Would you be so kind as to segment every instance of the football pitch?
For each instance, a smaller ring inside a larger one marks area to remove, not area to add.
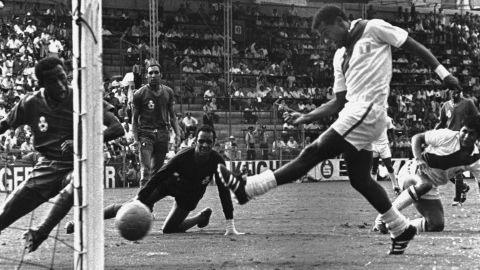
[[[315,183],[296,183],[285,185],[243,206],[236,205],[234,214],[237,229],[247,234],[239,236],[224,236],[225,221],[216,187],[210,185],[204,198],[199,204],[194,215],[207,206],[214,210],[209,226],[202,229],[192,228],[188,233],[165,235],[161,233],[162,223],[169,211],[173,200],[168,197],[155,205],[155,218],[150,235],[138,242],[130,242],[121,238],[115,230],[113,219],[105,222],[105,269],[317,269],[480,269],[480,243],[479,222],[480,214],[478,190],[474,181],[466,181],[472,187],[465,204],[459,208],[450,206],[454,188],[452,183],[440,189],[443,198],[446,221],[445,231],[440,233],[422,233],[415,238],[403,256],[386,255],[390,245],[389,236],[370,232],[376,212],[346,181]],[[68,245],[73,246],[73,236],[64,234],[63,226],[66,220],[62,221],[58,236],[66,245],[50,238],[34,253],[25,255],[22,262],[23,245],[22,232],[31,223],[37,225],[48,207],[42,207],[34,213],[34,220],[28,215],[0,234],[0,269],[14,269],[20,265],[20,269],[50,269],[53,259],[53,269],[73,269],[73,251]],[[136,189],[105,189],[105,205],[115,202],[122,202],[130,198],[136,193]],[[410,219],[418,216],[411,206],[404,212]],[[389,183],[382,182],[391,195]],[[4,200],[6,194],[1,194],[0,200]],[[55,229],[50,236],[57,234]],[[56,251],[52,257],[54,247]]]

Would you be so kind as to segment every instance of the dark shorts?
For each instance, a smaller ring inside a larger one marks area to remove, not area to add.
[[[47,199],[51,198],[55,196],[72,180],[71,174],[73,171],[73,161],[55,161],[49,160],[45,158],[40,158],[36,165],[34,167],[30,175],[24,184],[24,186],[37,192],[43,197]]]
[[[174,197],[177,204],[180,208],[187,211],[191,211],[195,209],[200,201],[203,197],[206,190],[204,187],[200,187],[194,190],[185,190],[179,187],[174,177],[156,183],[155,187],[149,186],[148,184],[140,191],[139,196],[144,196],[148,197],[153,193],[147,189],[155,188],[159,193],[156,199],[157,201],[167,196],[171,196]]]
[[[161,142],[166,142],[168,143],[170,138],[170,134],[167,127],[163,127],[155,130],[138,129],[138,134],[139,140],[144,139],[142,140],[148,141],[152,141],[152,142],[156,141]]]
[[[202,198],[204,194],[204,193],[199,194],[185,193],[180,192],[180,193],[175,196],[175,200],[178,206],[182,209],[188,211],[193,211],[197,206],[199,202]]]

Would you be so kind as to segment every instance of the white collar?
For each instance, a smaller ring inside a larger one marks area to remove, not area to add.
[[[363,20],[359,18],[360,19],[356,19],[352,21],[350,25],[349,32],[351,32],[351,31],[360,20]]]

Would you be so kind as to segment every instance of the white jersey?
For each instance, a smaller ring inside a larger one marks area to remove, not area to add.
[[[356,20],[351,23],[350,31],[353,35],[353,40],[359,39],[352,42],[353,50],[348,61],[348,67],[343,64],[348,48],[344,47],[337,50],[333,58],[334,76],[335,76],[333,90],[335,93],[347,90],[346,98],[348,103],[374,103],[375,105],[387,108],[387,98],[389,94],[389,86],[392,75],[392,59],[391,46],[400,47],[407,39],[408,33],[404,30],[379,19],[372,19],[367,22],[363,31],[357,31],[360,36],[356,38],[353,30],[355,26],[360,20]]]
[[[422,154],[422,157],[431,169],[425,175],[436,185],[443,185],[456,175],[467,171],[471,172],[477,181],[480,180],[480,158],[479,149],[475,145],[473,152],[469,153],[460,150],[459,131],[454,131],[447,129],[440,129],[425,132],[425,141],[428,146]],[[412,168],[410,173],[414,173],[413,169],[416,170],[416,165]]]
[[[389,142],[387,134],[387,130],[395,128],[395,126],[393,125],[391,117],[387,116],[387,124],[386,129],[374,143],[373,141],[373,145],[382,145],[389,144]]]

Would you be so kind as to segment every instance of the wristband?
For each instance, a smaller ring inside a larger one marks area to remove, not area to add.
[[[440,65],[437,66],[435,70],[434,70],[437,75],[443,80],[448,76],[450,75],[450,73],[444,66],[440,64]]]

